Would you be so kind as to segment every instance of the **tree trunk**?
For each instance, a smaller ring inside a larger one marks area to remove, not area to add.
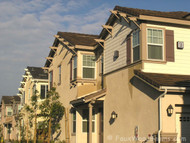
[[[21,124],[21,118],[19,121],[20,130],[20,134],[19,137],[20,135],[19,139],[19,143],[21,143],[21,131],[22,133]]]
[[[26,133],[27,143],[29,143],[28,133],[29,131],[29,122],[27,118],[27,122]]]
[[[36,125],[37,127],[37,116],[35,112],[35,116],[34,129],[34,143],[36,143],[36,131],[37,133],[36,129],[37,131]]]
[[[52,121],[51,116],[49,122],[48,135],[48,143],[50,143],[51,137],[51,119]]]

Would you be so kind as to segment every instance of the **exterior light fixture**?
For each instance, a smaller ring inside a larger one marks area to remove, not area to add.
[[[118,115],[117,115],[115,111],[114,110],[111,114],[111,118],[114,119],[116,119]]]
[[[168,116],[172,116],[173,112],[173,108],[174,109],[171,104],[170,104],[167,109],[167,112]]]

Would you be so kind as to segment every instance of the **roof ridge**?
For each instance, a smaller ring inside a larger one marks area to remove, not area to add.
[[[59,33],[63,33],[76,34],[83,35],[96,36],[100,36],[98,35],[92,34],[82,33],[78,32],[80,33],[74,32],[64,32],[58,31],[57,34]]]

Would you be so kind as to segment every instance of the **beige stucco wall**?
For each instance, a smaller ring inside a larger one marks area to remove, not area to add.
[[[156,98],[161,94],[155,90],[151,87],[147,85],[137,78],[134,77],[133,70],[141,68],[141,64],[132,67],[123,69],[113,73],[106,76],[107,92],[104,103],[104,114],[105,118],[104,123],[104,143],[108,143],[123,142],[123,139],[132,139],[134,136],[135,127],[138,126],[139,128],[139,137],[143,137],[147,138],[148,134],[152,134],[158,131],[158,101]],[[112,124],[111,121],[111,114],[114,110],[118,115],[118,116]]]
[[[190,98],[188,94],[180,93],[176,94],[168,94],[163,98],[162,99],[162,132],[165,133],[178,133],[177,130],[176,122],[177,124],[176,118],[177,114],[181,114],[182,112],[185,113],[190,113],[190,107],[186,106],[177,107],[174,105],[178,104],[185,105],[189,105],[190,103]],[[167,109],[170,104],[172,105],[174,109],[173,111],[173,115],[171,117],[167,115]]]
[[[94,79],[83,79],[82,76],[82,55],[85,54],[94,54],[94,52],[93,52],[82,50],[77,51],[77,78],[76,82],[71,83],[70,78],[70,61],[73,55],[71,52],[60,44],[59,45],[57,51],[53,58],[53,60],[50,66],[49,71],[53,71],[53,82],[56,88],[56,89],[60,96],[60,100],[65,108],[66,110],[70,111],[70,110],[72,106],[69,102],[79,97],[80,97],[90,93],[96,91],[101,88],[100,83],[101,85],[100,79],[101,81],[101,78],[98,73],[99,67],[98,68],[99,61],[96,62],[96,78]],[[82,131],[79,129],[82,123],[81,121],[80,123],[81,115],[77,113],[77,130],[76,134],[72,134],[72,115],[69,111],[69,134],[71,143],[76,143],[85,142],[84,138],[80,135]],[[58,139],[61,140],[65,140],[65,115],[61,121],[60,120],[61,128],[61,133]],[[59,70],[58,66],[60,66],[61,64],[61,84],[58,84],[59,80]],[[76,142],[76,138],[77,136],[77,140]]]

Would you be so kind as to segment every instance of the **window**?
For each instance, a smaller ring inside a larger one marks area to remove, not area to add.
[[[59,78],[58,83],[61,84],[61,66],[60,64],[58,68],[59,70]]]
[[[148,40],[147,39],[148,44],[147,42],[148,48],[148,59],[163,60],[163,32],[162,30],[154,29],[147,29],[147,34],[148,32],[147,36]]]
[[[140,45],[139,34],[139,30],[138,30],[134,32],[133,35],[133,62],[140,60]]]
[[[73,113],[73,127],[72,125],[73,129],[73,133],[76,133],[76,110],[74,110]]]
[[[18,106],[18,111],[19,113],[22,107],[20,103]]]
[[[13,112],[13,110],[11,106],[7,106],[7,116],[12,116]]]
[[[36,84],[34,84],[33,87],[33,94],[37,93],[36,92]]]
[[[51,89],[53,86],[53,71],[50,71],[49,75],[50,87]]]
[[[89,132],[89,110],[87,109],[83,109],[82,112],[82,119],[83,117],[82,122],[82,131],[85,132]],[[95,132],[95,110],[93,110],[92,121],[92,132]]]
[[[95,78],[95,56],[93,55],[83,55],[83,78]]]
[[[47,95],[48,89],[48,85],[41,85],[41,90],[40,99],[45,99]]]
[[[72,80],[73,80],[77,78],[77,57],[76,55],[73,59],[73,63],[72,68],[73,66],[72,71]]]

